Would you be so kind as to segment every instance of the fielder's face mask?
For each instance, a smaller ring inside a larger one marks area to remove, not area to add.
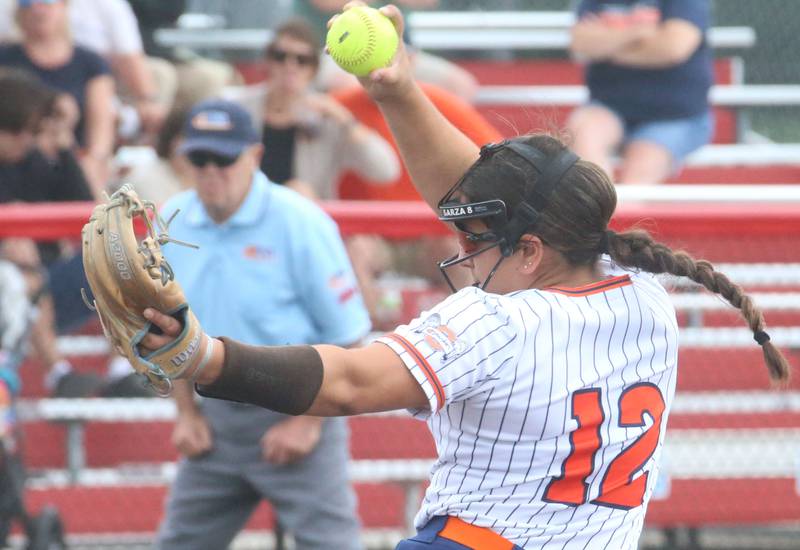
[[[452,291],[457,291],[447,273],[447,269],[477,256],[498,246],[502,254],[484,281],[475,285],[482,289],[486,288],[504,259],[512,255],[516,246],[523,235],[534,230],[541,212],[546,208],[551,194],[566,172],[580,159],[567,148],[550,157],[534,147],[523,142],[506,140],[496,144],[489,144],[482,147],[479,158],[443,198],[438,205],[440,220],[454,225],[471,243],[487,243],[477,250],[464,256],[457,254],[439,263],[439,268]],[[535,186],[526,186],[526,195],[510,215],[504,202],[499,199],[468,203],[457,200],[461,186],[477,167],[505,148],[522,159],[538,173]],[[488,227],[486,231],[478,233],[468,230],[466,224],[467,220],[478,220]]]

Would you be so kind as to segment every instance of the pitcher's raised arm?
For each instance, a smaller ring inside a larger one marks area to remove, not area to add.
[[[422,197],[432,208],[436,208],[439,201],[466,171],[478,157],[479,148],[440,113],[414,81],[409,54],[401,42],[391,64],[387,67],[375,70],[366,77],[359,79],[367,92],[378,105],[388,124],[399,148],[401,155],[416,188]],[[404,23],[400,11],[392,4],[379,9],[382,13],[391,19],[399,35],[403,34]],[[361,2],[349,2],[344,9],[364,4]]]

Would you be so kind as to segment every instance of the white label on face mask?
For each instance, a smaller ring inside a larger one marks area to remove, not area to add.
[[[445,217],[463,216],[472,214],[473,210],[472,206],[468,206],[464,207],[442,208],[442,212]]]

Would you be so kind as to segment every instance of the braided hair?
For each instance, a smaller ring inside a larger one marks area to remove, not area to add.
[[[790,377],[790,364],[768,337],[763,314],[749,295],[706,260],[697,260],[684,251],[675,251],[666,245],[656,241],[645,231],[636,229],[617,233],[607,228],[617,204],[615,188],[605,171],[590,161],[580,160],[568,170],[550,196],[548,205],[540,214],[532,233],[557,252],[572,266],[593,266],[602,254],[607,254],[620,266],[639,269],[652,273],[686,277],[721,296],[739,311],[753,333],[756,341],[762,348],[766,365],[773,381],[785,383]],[[480,164],[461,185],[461,190],[472,201],[501,199],[511,212],[525,198],[527,186],[536,185],[538,173],[516,155],[507,151],[500,151],[488,161]],[[567,146],[558,139],[546,134],[534,134],[516,138],[549,155],[556,155]]]

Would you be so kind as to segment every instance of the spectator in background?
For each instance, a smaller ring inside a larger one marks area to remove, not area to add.
[[[156,31],[161,28],[173,28],[182,14],[187,11],[187,0],[127,0],[138,24],[138,32],[141,38],[142,48],[148,56],[171,60],[174,53],[173,48],[162,45],[156,41],[155,36]]]
[[[63,533],[63,527],[57,511],[50,506],[46,506],[34,517],[27,508],[25,488],[26,474],[23,462],[22,427],[16,408],[21,386],[18,370],[23,360],[30,335],[29,330],[34,313],[29,294],[30,290],[22,273],[10,262],[0,259],[0,547],[7,548],[9,535],[15,522],[24,530],[26,537],[26,550],[66,549]]]
[[[119,95],[119,119],[118,132],[125,141],[140,138],[150,143],[154,139],[169,110],[175,105],[187,108],[201,99],[216,95],[222,87],[239,81],[235,68],[226,63],[198,57],[187,51],[178,56],[174,49],[159,47],[152,38],[156,29],[174,26],[176,20],[185,10],[187,0],[69,0],[67,6],[72,36],[77,44],[100,55],[109,63],[114,75]],[[0,40],[9,41],[19,37],[19,32],[11,23],[16,0],[0,0]],[[7,12],[8,20],[3,19]]]
[[[17,371],[24,356],[24,349],[27,342],[27,333],[32,315],[32,308],[28,298],[25,279],[16,267],[8,261],[0,259],[0,547],[6,548],[9,543],[7,539],[12,530],[13,523],[25,515],[23,490],[24,476],[21,447],[19,443],[21,427],[16,412],[16,403],[20,388],[20,379]],[[28,548],[36,548],[30,540]]]
[[[138,21],[145,52],[148,56],[148,61],[158,76],[157,80],[161,86],[163,81],[163,92],[168,107],[185,110],[201,100],[218,95],[225,86],[241,83],[241,77],[233,66],[226,62],[199,56],[184,48],[173,48],[162,46],[156,43],[154,35],[157,29],[174,27],[180,15],[192,7],[192,0],[128,0]],[[271,1],[269,7],[262,0],[250,0],[246,3],[240,0],[227,5],[236,12],[258,1],[261,12],[271,13],[274,9]],[[258,23],[251,20],[250,27],[257,27]],[[211,13],[199,10],[203,14]]]
[[[154,131],[164,117],[166,105],[151,73],[155,69],[149,66],[142,52],[142,44],[136,20],[126,0],[107,0],[100,2],[93,0],[69,0],[67,5],[71,34],[76,44],[100,55],[110,64],[117,83],[117,88],[136,109],[137,117],[135,124]],[[0,0],[0,40],[12,41],[21,39],[19,31],[13,24],[16,0]],[[170,102],[176,85],[174,74],[166,74],[167,86],[171,91],[167,92]],[[125,112],[124,106],[120,105],[120,111]]]
[[[20,0],[15,16],[22,35],[22,42],[0,46],[0,65],[25,69],[36,75],[47,85],[70,96],[77,106],[79,115],[74,135],[80,148],[80,161],[95,196],[98,196],[109,180],[109,164],[115,141],[115,111],[113,107],[114,85],[108,66],[102,58],[90,51],[75,45],[70,34],[65,0]]]
[[[576,110],[569,119],[568,128],[573,137],[573,148],[578,155],[598,164],[612,174],[611,156],[621,148],[620,183],[657,183],[663,181],[676,171],[688,154],[710,141],[713,130],[713,118],[707,97],[713,79],[712,58],[706,35],[710,22],[709,0],[583,0],[578,7],[578,20],[572,30],[571,53],[576,59],[586,62],[586,80],[591,96],[590,103]]]
[[[387,141],[371,129],[358,121],[347,109],[327,95],[314,92],[310,87],[319,64],[321,47],[311,26],[302,19],[292,19],[276,29],[274,38],[265,51],[265,61],[269,75],[267,83],[228,92],[225,97],[242,103],[260,125],[265,150],[261,162],[261,168],[272,181],[287,185],[313,198],[330,199],[338,197],[337,180],[343,171],[350,170],[379,185],[393,181],[399,176],[401,168],[397,157]]]
[[[174,195],[183,190],[191,187],[190,167],[184,155],[178,154],[178,148],[181,142],[183,128],[188,110],[175,109],[168,115],[161,128],[156,141],[154,157],[142,162],[132,162],[128,171],[120,175],[119,179],[124,182],[132,184],[142,200],[148,200],[159,206]]]
[[[33,314],[25,278],[18,268],[13,263],[0,258],[0,472],[4,472],[7,466],[4,462],[6,458],[4,451],[14,454],[18,446],[16,439],[18,427],[14,408],[16,397],[20,393],[21,385],[18,368],[24,357],[28,333]],[[7,521],[9,512],[0,504],[0,544],[3,548],[7,542],[5,537],[9,532]],[[1,504],[5,500],[4,495],[0,499]],[[6,489],[1,482],[0,487]]]
[[[455,95],[435,85],[421,83],[421,88],[436,107],[448,120],[478,145],[501,140],[502,136],[476,109]],[[344,199],[367,200],[421,200],[405,168],[401,164],[401,170],[397,177],[387,184],[377,184],[366,177],[350,172],[345,175],[340,183],[340,197]],[[332,92],[333,98],[342,105],[362,124],[372,129],[385,139],[399,155],[399,151],[386,122],[377,105],[369,97],[360,85]]]
[[[0,73],[0,203],[23,202],[86,201],[92,198],[88,185],[72,152],[74,141],[70,116],[59,110],[59,96],[39,82],[34,76],[19,70],[3,69]],[[101,380],[97,377],[75,373],[69,363],[57,350],[55,334],[57,329],[65,331],[86,320],[89,314],[80,297],[80,287],[87,287],[80,255],[63,254],[59,243],[35,243],[29,239],[11,238],[3,241],[0,250],[3,257],[17,265],[25,274],[30,294],[38,309],[38,316],[31,332],[33,347],[46,369],[45,387],[59,397],[73,397],[90,395],[101,388]]]
[[[144,133],[154,137],[167,113],[175,93],[176,81],[174,71],[166,61],[147,58],[143,50],[142,40],[134,13],[126,0],[67,0],[72,33],[77,44],[102,56],[111,66],[117,85],[117,91],[122,102],[133,107],[138,116],[139,125]]]
[[[414,68],[414,75],[417,80],[436,85],[458,96],[469,103],[473,100],[478,90],[478,82],[470,72],[443,58],[408,46],[409,41],[408,30],[404,37]],[[319,36],[323,41],[327,33],[327,21],[346,4],[348,0],[294,0],[296,13],[312,22]],[[323,60],[316,82],[317,88],[330,91],[357,85],[355,78],[338,67],[327,55]],[[392,2],[399,7],[406,17],[408,12],[413,10],[437,8],[440,0],[396,0]]]
[[[401,163],[389,143],[375,131],[358,121],[346,108],[326,94],[313,91],[311,85],[320,63],[321,46],[312,27],[304,19],[290,19],[275,30],[274,38],[265,50],[265,62],[268,73],[267,83],[229,92],[226,97],[239,101],[246,107],[256,121],[260,121],[264,151],[260,168],[274,182],[284,184],[312,199],[335,199],[339,197],[338,180],[348,170],[381,186],[394,181],[401,173]],[[371,281],[382,268],[381,256],[372,239],[359,236],[347,240],[347,247],[370,314],[375,319],[378,296]]]
[[[170,236],[200,245],[199,250],[171,246],[164,250],[199,320],[212,334],[223,330],[246,342],[259,345],[324,343],[356,344],[371,328],[335,223],[312,202],[285,188],[271,183],[258,169],[263,148],[250,116],[234,102],[208,101],[196,106],[189,114],[180,151],[189,157],[196,187],[171,199],[161,211],[167,218],[180,209],[170,228]],[[281,525],[294,535],[298,547],[307,550],[358,550],[361,546],[354,497],[348,478],[348,439],[345,419],[324,420],[316,417],[281,415],[255,406],[210,399],[195,402],[192,384],[175,380],[173,396],[179,410],[172,438],[182,456],[155,547],[164,550],[214,550],[226,548],[262,499],[272,502]],[[230,292],[219,292],[224,285]]]

